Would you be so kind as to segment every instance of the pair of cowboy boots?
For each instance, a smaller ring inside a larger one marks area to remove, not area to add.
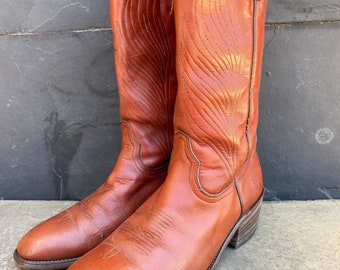
[[[111,15],[114,40],[116,69],[120,98],[122,137],[122,148],[115,167],[105,183],[93,193],[78,203],[35,227],[21,239],[14,254],[18,266],[24,269],[63,269],[69,267],[73,270],[100,269],[169,269],[173,270],[192,269],[215,269],[223,249],[229,245],[237,247],[247,241],[255,231],[262,201],[263,189],[261,170],[256,150],[256,133],[258,118],[258,98],[264,37],[265,0],[111,0]]]

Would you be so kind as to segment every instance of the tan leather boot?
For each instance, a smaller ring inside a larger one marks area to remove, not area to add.
[[[27,233],[20,241],[14,254],[14,258],[19,267],[26,269],[62,269],[67,267],[78,258],[100,243],[144,202],[160,185],[166,177],[173,141],[173,114],[175,98],[177,90],[177,82],[175,68],[175,33],[172,0],[120,0],[111,2],[112,8],[112,22],[114,37],[115,59],[120,100],[122,135],[122,149],[114,169],[104,184],[96,191],[78,203],[37,226]]]
[[[106,269],[185,270],[214,269],[223,250],[229,245],[236,247],[248,240],[255,231],[262,201],[263,190],[261,170],[256,151],[256,133],[258,114],[258,96],[264,37],[264,28],[266,0],[247,0],[243,1],[231,0],[174,0],[177,53],[176,61],[177,73],[179,86],[175,109],[175,141],[167,179],[161,187],[131,216],[125,222],[97,247],[84,256],[68,269],[75,270]]]

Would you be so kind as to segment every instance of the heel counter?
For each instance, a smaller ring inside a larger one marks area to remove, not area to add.
[[[259,158],[255,149],[251,154],[239,173],[235,178],[235,183],[239,193],[242,210],[243,213],[249,210],[254,204],[261,196],[263,192],[263,181],[261,168]]]

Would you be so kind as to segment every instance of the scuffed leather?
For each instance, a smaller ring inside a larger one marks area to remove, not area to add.
[[[120,108],[122,132],[122,148],[116,164],[112,172],[104,184],[96,191],[78,203],[37,226],[27,233],[17,245],[17,251],[24,259],[44,261],[65,259],[77,257],[82,255],[97,245],[104,239],[141,205],[160,185],[166,177],[173,141],[173,117],[174,105],[177,89],[177,82],[175,70],[175,38],[174,19],[171,0],[154,1],[140,0],[111,1],[111,10],[114,39],[116,71],[120,98]]]
[[[167,178],[164,183],[146,202],[103,242],[71,266],[71,270],[117,269],[124,270],[140,269],[147,270],[196,270],[208,268],[232,228],[246,211],[257,202],[262,193],[262,175],[256,151],[256,132],[258,113],[258,96],[264,33],[265,0],[248,0],[244,1],[228,0],[174,0],[176,32],[176,67],[179,86],[174,115],[175,131],[174,146]],[[256,21],[256,34],[254,34],[254,21]],[[254,20],[255,4],[257,15]]]

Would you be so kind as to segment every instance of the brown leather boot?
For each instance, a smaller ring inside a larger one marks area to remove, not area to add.
[[[115,59],[120,100],[122,135],[122,149],[114,169],[104,184],[96,191],[78,203],[37,226],[27,233],[20,241],[14,254],[14,258],[19,267],[26,269],[62,269],[67,267],[78,258],[97,245],[115,229],[143,203],[162,183],[166,176],[173,143],[173,114],[175,98],[177,90],[177,82],[175,68],[175,33],[172,0],[121,0],[111,2],[113,31],[114,35]]]
[[[167,179],[161,187],[129,218],[103,242],[71,266],[70,270],[119,269],[171,270],[214,269],[223,250],[229,245],[236,247],[247,241],[255,231],[262,201],[263,190],[261,170],[256,151],[256,133],[258,114],[258,96],[264,37],[264,28],[266,0],[247,0],[243,1],[231,0],[174,0],[177,51],[176,64],[179,87],[175,109],[175,141]]]

